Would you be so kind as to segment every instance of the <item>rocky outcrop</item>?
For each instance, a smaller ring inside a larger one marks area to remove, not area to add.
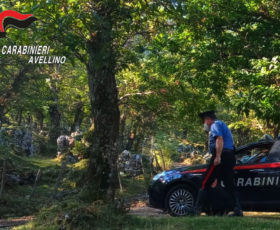
[[[127,150],[125,150],[120,154],[119,159],[119,168],[120,172],[122,172],[128,175],[133,176],[139,175],[143,173],[142,164],[142,154],[133,154]]]

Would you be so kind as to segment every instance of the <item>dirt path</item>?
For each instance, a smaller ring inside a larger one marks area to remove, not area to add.
[[[126,202],[130,208],[130,209],[129,213],[133,215],[143,216],[148,217],[165,217],[169,216],[168,214],[163,212],[162,210],[149,207],[148,204],[148,195],[146,194],[139,194],[139,195],[127,200],[126,201]]]
[[[130,214],[139,216],[152,217],[167,217],[170,215],[168,214],[163,212],[162,210],[156,209],[149,207],[145,206],[147,207],[134,207],[130,209]]]
[[[152,208],[148,206],[148,195],[146,194],[141,194],[139,195],[134,197],[126,201],[130,208],[130,209],[129,213],[133,215],[148,217],[169,217],[171,216],[167,213],[166,213],[159,209]],[[244,212],[244,216],[246,217],[265,218],[277,218],[277,220],[280,216],[280,213],[278,212]],[[202,215],[206,215],[204,212]]]
[[[0,220],[0,228],[3,229],[9,229],[11,227],[17,226],[25,224],[33,219],[33,216],[26,216],[24,217],[16,218],[8,220]]]

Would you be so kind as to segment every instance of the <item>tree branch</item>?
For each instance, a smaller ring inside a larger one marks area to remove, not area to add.
[[[156,92],[152,91],[145,91],[147,92],[142,92],[132,93],[126,94],[118,99],[120,100],[118,101],[121,101],[125,99],[125,98],[129,98],[128,97],[137,95],[140,96],[153,94]]]

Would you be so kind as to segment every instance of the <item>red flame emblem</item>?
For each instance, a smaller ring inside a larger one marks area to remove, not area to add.
[[[22,14],[16,11],[11,10],[7,10],[0,13],[0,37],[5,37],[6,35],[6,30],[9,26],[13,26],[17,28],[26,28],[35,21],[38,19],[32,15],[34,14]]]

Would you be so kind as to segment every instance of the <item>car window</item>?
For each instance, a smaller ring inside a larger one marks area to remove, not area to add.
[[[270,148],[269,148],[266,146],[262,147],[257,147],[243,151],[236,155],[237,164],[250,164],[263,163],[266,161]]]
[[[270,150],[269,155],[267,161],[270,162],[279,162],[280,160],[280,140],[277,140],[273,145]]]

